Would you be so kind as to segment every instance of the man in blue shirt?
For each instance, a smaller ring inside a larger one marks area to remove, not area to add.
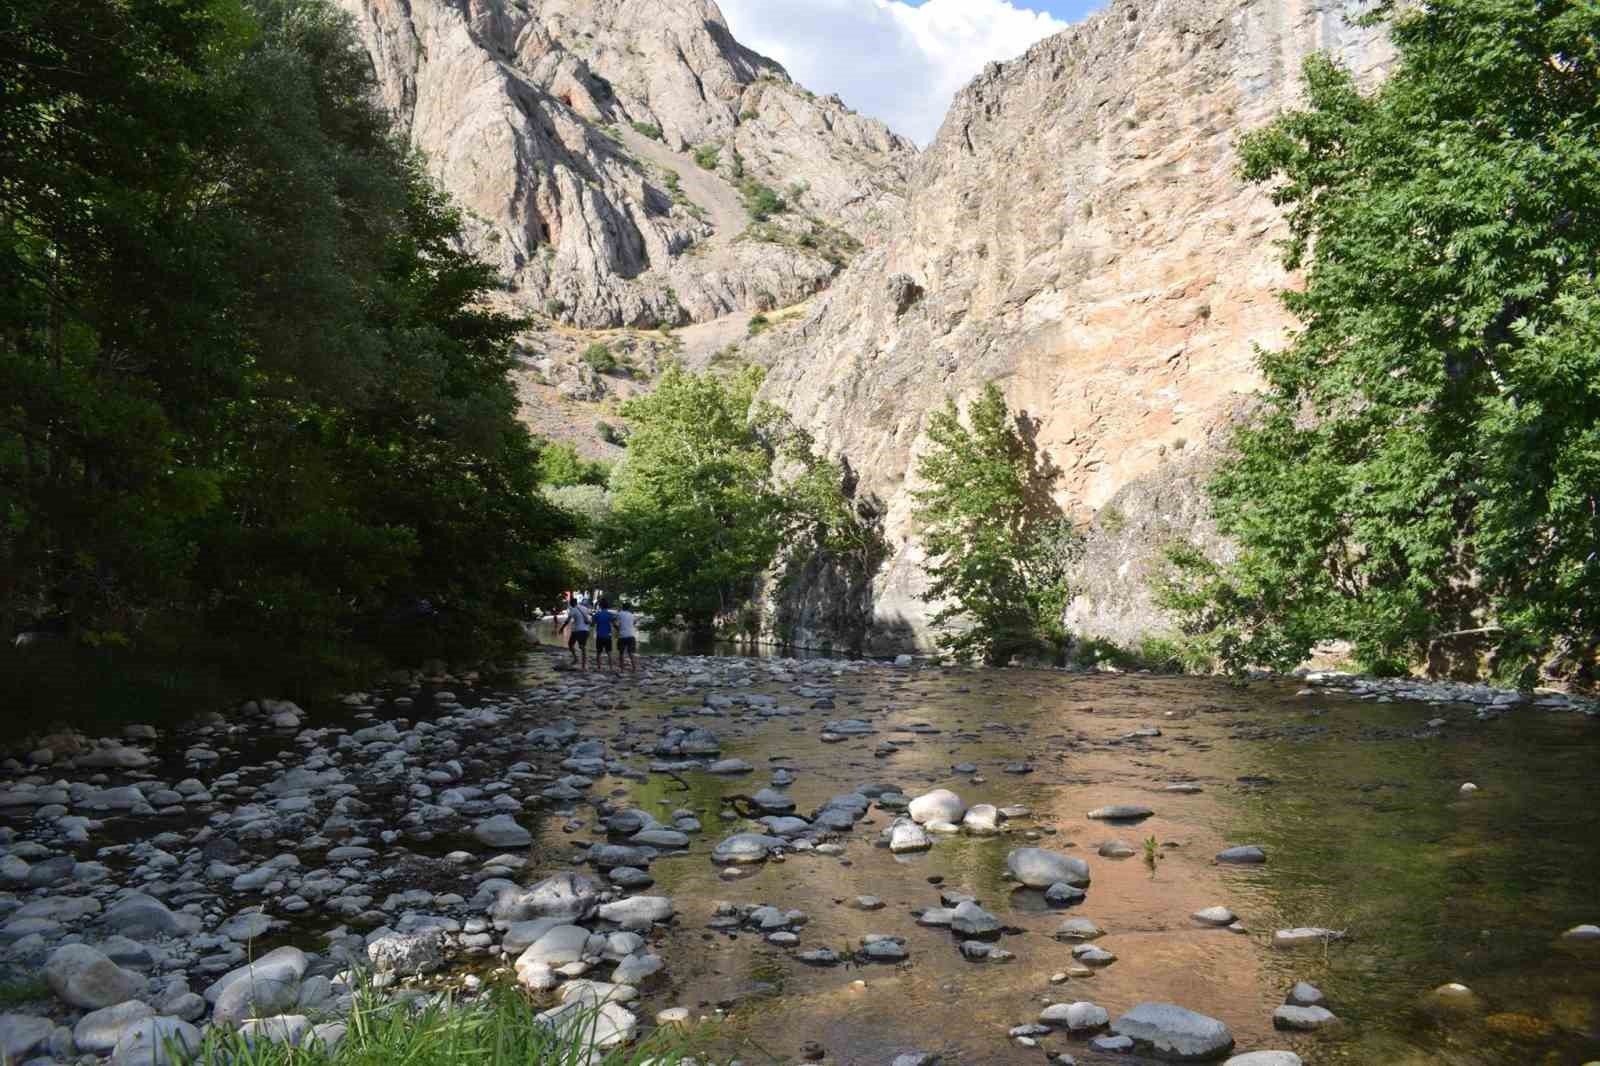
[[[599,610],[593,614],[593,623],[595,634],[595,652],[596,666],[600,669],[601,655],[604,654],[606,665],[605,669],[614,669],[615,665],[612,658],[613,628],[617,616],[609,608],[608,598],[602,597],[599,601]]]

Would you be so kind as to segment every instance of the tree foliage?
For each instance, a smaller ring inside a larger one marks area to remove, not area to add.
[[[1400,670],[1442,637],[1477,631],[1491,638],[1501,676],[1530,681],[1538,658],[1552,650],[1591,663],[1600,633],[1600,218],[1600,18],[1594,6],[1538,0],[1431,0],[1414,8],[1387,7],[1400,62],[1378,92],[1363,96],[1348,73],[1321,56],[1305,64],[1308,105],[1242,140],[1243,172],[1289,209],[1285,266],[1305,270],[1305,287],[1282,297],[1302,325],[1285,349],[1259,355],[1268,388],[1263,412],[1237,436],[1237,454],[1210,486],[1219,523],[1243,548],[1237,563],[1221,568],[1189,554],[1168,599],[1232,665],[1297,663],[1318,639],[1347,638],[1367,667]]]
[[[563,581],[552,546],[572,522],[538,493],[536,456],[506,378],[516,320],[480,307],[498,281],[488,267],[458,250],[459,219],[372,101],[370,66],[342,17],[316,0],[16,0],[0,18],[0,642],[42,618],[59,618],[76,641],[137,647],[181,635],[244,661],[279,653],[313,663],[337,657],[353,639],[409,656],[481,648],[538,588]]]
[[[759,368],[745,367],[726,377],[692,374],[675,365],[668,368],[651,393],[630,399],[623,409],[632,426],[627,457],[615,471],[611,516],[602,523],[597,553],[617,586],[640,593],[646,612],[660,623],[683,625],[703,634],[754,598],[760,577],[786,559],[829,553],[875,570],[883,555],[870,547],[870,525],[844,500],[842,467],[817,455],[811,438],[792,425],[782,412],[755,399],[763,377]]]
[[[965,425],[953,399],[932,415],[927,433],[931,446],[918,462],[917,473],[925,487],[914,491],[930,582],[926,599],[939,606],[932,619],[941,647],[962,662],[976,657],[1001,665],[1017,654],[1061,656],[1068,640],[1062,619],[1070,596],[1066,573],[1080,539],[1053,500],[1052,491],[1059,474],[1048,456],[1039,454],[1031,421],[1010,411],[998,386],[991,381],[969,406]]]

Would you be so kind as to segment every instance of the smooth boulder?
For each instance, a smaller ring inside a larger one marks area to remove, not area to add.
[[[145,978],[120,967],[100,952],[84,944],[69,944],[59,948],[49,956],[44,968],[45,980],[53,992],[69,1005],[87,1010],[98,1010],[136,998],[145,988]]]
[[[934,822],[960,823],[967,809],[963,801],[954,793],[945,789],[937,789],[921,795],[911,800],[907,809],[908,816],[919,825]]]
[[[1131,1039],[1140,1050],[1166,1061],[1206,1061],[1221,1058],[1231,1052],[1235,1043],[1231,1030],[1221,1021],[1170,1003],[1146,1002],[1138,1005],[1118,1018],[1111,1026],[1114,1034]]]
[[[1007,867],[1012,876],[1025,886],[1043,889],[1059,883],[1078,888],[1089,886],[1091,879],[1088,864],[1081,859],[1040,848],[1013,849],[1007,856]]]

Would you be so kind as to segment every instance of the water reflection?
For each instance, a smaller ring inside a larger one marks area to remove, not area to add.
[[[1466,710],[1297,698],[1291,688],[1260,683],[1243,690],[1210,681],[952,670],[868,671],[842,680],[834,709],[792,718],[701,718],[687,692],[636,693],[627,709],[589,723],[603,732],[653,732],[667,723],[708,725],[757,772],[737,779],[685,773],[689,792],[657,774],[647,782],[602,782],[663,819],[677,808],[694,809],[707,828],[691,855],[655,863],[656,890],[675,898],[681,918],[663,946],[670,976],[651,1003],[732,1004],[726,1050],[760,1060],[750,1040],[786,1061],[808,1040],[821,1041],[833,1062],[881,1065],[905,1050],[944,1050],[947,1062],[1037,1063],[1039,1054],[1005,1039],[1049,1002],[1091,999],[1115,1014],[1145,999],[1173,1001],[1228,1021],[1242,1048],[1292,1047],[1309,1063],[1578,1064],[1600,1056],[1600,968],[1557,947],[1560,931],[1600,916],[1598,811],[1584,800],[1599,747],[1595,725],[1579,716],[1528,712],[1481,724]],[[720,881],[705,852],[740,823],[721,820],[721,796],[759,789],[779,756],[798,776],[788,791],[804,813],[865,782],[891,782],[911,794],[947,786],[969,803],[1027,804],[1036,814],[997,838],[943,838],[931,853],[897,857],[872,844],[893,816],[876,810],[854,830],[845,860],[798,854],[735,882]],[[904,936],[910,965],[813,970],[747,932],[732,940],[705,930],[719,900],[806,910],[800,948],[851,949],[872,932]],[[1028,835],[1089,860],[1094,878],[1087,900],[1069,913],[1048,909],[1039,893],[1017,891],[1003,878],[1005,855]],[[940,888],[970,893],[1017,932],[1000,943],[1018,957],[1008,965],[967,963],[949,932],[917,926],[911,911],[938,905]],[[1318,983],[1345,1024],[1338,1034],[1277,1034],[1270,1018],[1294,980]],[[1096,943],[1119,956],[1114,966],[1052,986],[1050,976],[1072,966],[1070,947],[1050,935],[1068,913],[1094,918],[1108,933]],[[1417,1005],[1427,990],[1455,979],[1475,988],[1488,1006],[1482,1016],[1443,1022]],[[1350,942],[1307,951],[1273,950],[1272,931],[1305,924],[1350,929]],[[880,732],[833,746],[820,741],[820,717],[866,717]],[[1146,803],[1156,814],[1134,826],[1086,819],[1097,805]],[[1263,845],[1270,859],[1262,868],[1216,865],[1216,852],[1242,842]],[[1202,926],[1190,914],[1220,903],[1240,914],[1248,933]],[[1096,1063],[1085,1044],[1053,1035],[1044,1045]],[[1101,859],[1095,849],[1113,838],[1133,846],[1134,858]],[[887,907],[871,913],[847,905],[856,894],[879,895]],[[1146,837],[1163,844],[1153,872],[1141,858]],[[884,738],[907,743],[886,759],[875,754]],[[1423,723],[1441,713],[1451,723],[1436,736]],[[1456,789],[1470,778],[1484,790],[1465,800]],[[1164,791],[1178,781],[1199,784],[1195,795]],[[796,704],[780,684],[763,689]],[[982,780],[953,768],[971,762]],[[1004,772],[1021,761],[1032,773]]]

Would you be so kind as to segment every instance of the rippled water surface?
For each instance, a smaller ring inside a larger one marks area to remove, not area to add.
[[[902,1050],[938,1050],[963,1063],[1037,1063],[1042,1051],[1011,1044],[1005,1033],[1051,1002],[1090,999],[1116,1013],[1146,999],[1171,1001],[1227,1021],[1241,1048],[1293,1048],[1309,1063],[1581,1063],[1600,1056],[1600,965],[1559,942],[1560,931],[1600,918],[1600,811],[1592,800],[1600,731],[1581,715],[1526,710],[1481,723],[1470,708],[1360,702],[1332,692],[1300,697],[1290,685],[1048,673],[873,669],[842,678],[835,708],[788,719],[673,717],[717,730],[729,754],[756,764],[756,774],[731,779],[685,773],[690,791],[657,774],[646,784],[618,781],[611,800],[658,812],[697,807],[708,829],[689,856],[657,860],[655,890],[675,897],[681,917],[663,947],[671,982],[652,1005],[730,1006],[724,1041],[750,1060],[793,1060],[802,1042],[816,1040],[840,1063],[883,1064]],[[844,859],[798,854],[742,880],[724,882],[706,853],[734,825],[717,821],[721,795],[756,791],[776,764],[797,774],[790,792],[803,813],[865,782],[894,783],[909,795],[944,786],[970,803],[1025,804],[1035,812],[997,837],[944,837],[930,853],[898,857],[873,844],[894,815],[875,810],[854,830]],[[1071,965],[1070,946],[1050,937],[1066,914],[1004,881],[1005,855],[1029,836],[1089,859],[1094,879],[1086,901],[1069,912],[1098,921],[1117,963],[1055,987],[1048,978]],[[848,948],[872,932],[905,936],[910,965],[814,969],[747,932],[733,938],[705,929],[718,900],[804,909],[810,917],[798,947]],[[1000,942],[1018,957],[1009,963],[967,963],[949,931],[917,926],[911,911],[938,905],[940,888],[967,891],[1016,932]],[[1273,1032],[1270,1015],[1296,979],[1318,984],[1344,1023],[1338,1032],[1300,1036]],[[626,708],[596,716],[585,728],[653,732],[681,698],[654,698],[624,684]],[[1470,985],[1485,1005],[1475,1016],[1439,1016],[1420,1005],[1423,993],[1451,980]],[[1349,942],[1293,952],[1270,947],[1272,931],[1298,925],[1349,930]],[[1087,810],[1119,801],[1153,806],[1155,815],[1134,827],[1087,820]],[[820,741],[822,720],[866,717],[880,733],[831,745]],[[1260,843],[1270,856],[1263,867],[1219,866],[1212,857],[1224,846]],[[1249,933],[1199,926],[1191,912],[1221,903],[1238,913]],[[1055,1035],[1041,1045],[1095,1063],[1085,1044]],[[1134,846],[1135,858],[1100,859],[1097,846],[1115,838]],[[881,896],[886,909],[866,913],[845,904],[859,893]],[[555,820],[543,836],[553,853],[573,844]],[[1153,869],[1142,859],[1146,837],[1161,845]],[[1178,781],[1200,785],[1196,795],[1163,791]],[[883,739],[897,742],[896,755],[874,757]],[[1019,760],[1033,768],[1021,776],[1002,769]],[[1470,779],[1482,790],[1464,797],[1458,787]],[[1146,726],[1160,729],[1159,737],[1129,737]],[[977,780],[952,766],[978,763]],[[784,699],[784,686],[756,686]]]

